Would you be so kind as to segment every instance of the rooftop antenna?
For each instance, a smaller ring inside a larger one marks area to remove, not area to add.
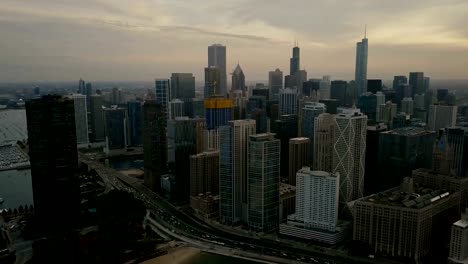
[[[365,24],[365,35],[364,37],[366,40],[367,36],[367,24]]]

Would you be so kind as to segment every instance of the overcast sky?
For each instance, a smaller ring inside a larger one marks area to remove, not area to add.
[[[433,78],[468,78],[468,0],[299,0],[291,1],[269,0],[88,0],[0,0],[0,82],[13,81],[65,81],[83,78],[90,81],[103,80],[148,80],[169,76],[171,72],[193,72],[198,80],[203,80],[203,69],[207,63],[207,46],[214,43],[227,45],[227,69],[233,69],[239,60],[247,80],[266,80],[268,71],[278,68],[289,73],[289,60],[294,39],[298,39],[301,50],[301,68],[306,69],[310,78],[329,74],[334,79],[351,79],[354,75],[356,42],[364,36],[364,25],[368,24],[369,53],[368,78],[390,79],[395,75],[406,74],[410,71],[422,71]]]

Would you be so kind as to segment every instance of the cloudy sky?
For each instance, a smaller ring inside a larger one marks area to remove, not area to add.
[[[227,46],[228,58],[228,69],[233,69],[239,60],[248,80],[266,80],[268,71],[279,68],[285,72],[289,72],[289,60],[294,39],[298,39],[301,50],[301,67],[307,70],[310,78],[328,74],[334,79],[350,79],[354,77],[355,43],[363,37],[364,25],[368,24],[369,52],[368,78],[391,79],[393,75],[406,74],[410,71],[423,71],[433,78],[468,78],[468,0],[301,0],[291,1],[269,0],[29,0],[0,0],[0,82],[13,81],[52,81],[75,80],[81,77],[87,80],[151,80],[157,77],[168,77],[171,72],[193,72],[198,80],[203,80],[203,69],[207,63],[207,46],[214,43],[221,43]]]

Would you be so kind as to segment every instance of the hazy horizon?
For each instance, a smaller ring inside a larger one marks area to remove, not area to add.
[[[25,1],[5,0],[0,3],[0,32],[2,39],[0,46],[0,82],[55,82],[76,80],[80,77],[88,81],[105,80],[149,80],[162,77],[169,77],[171,72],[192,72],[198,80],[203,80],[203,70],[207,63],[207,47],[214,43],[220,43],[227,46],[227,68],[229,73],[239,61],[247,80],[266,80],[269,71],[279,68],[287,75],[294,40],[298,39],[301,50],[301,68],[307,70],[309,78],[331,75],[333,79],[354,79],[356,43],[363,38],[366,23],[369,46],[368,79],[390,79],[395,75],[406,75],[412,71],[422,71],[433,79],[459,80],[468,78],[466,71],[468,60],[467,1],[461,0],[438,1],[434,0],[396,1],[371,0],[353,1],[316,1],[274,2],[264,0],[208,1],[156,0],[151,1],[105,0],[60,1],[46,0]]]

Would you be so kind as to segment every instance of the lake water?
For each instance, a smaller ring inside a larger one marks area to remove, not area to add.
[[[17,208],[22,205],[33,205],[32,183],[31,180],[31,169],[25,169],[23,170],[16,170],[0,171],[0,197],[4,198],[4,203],[0,205],[0,209]]]

